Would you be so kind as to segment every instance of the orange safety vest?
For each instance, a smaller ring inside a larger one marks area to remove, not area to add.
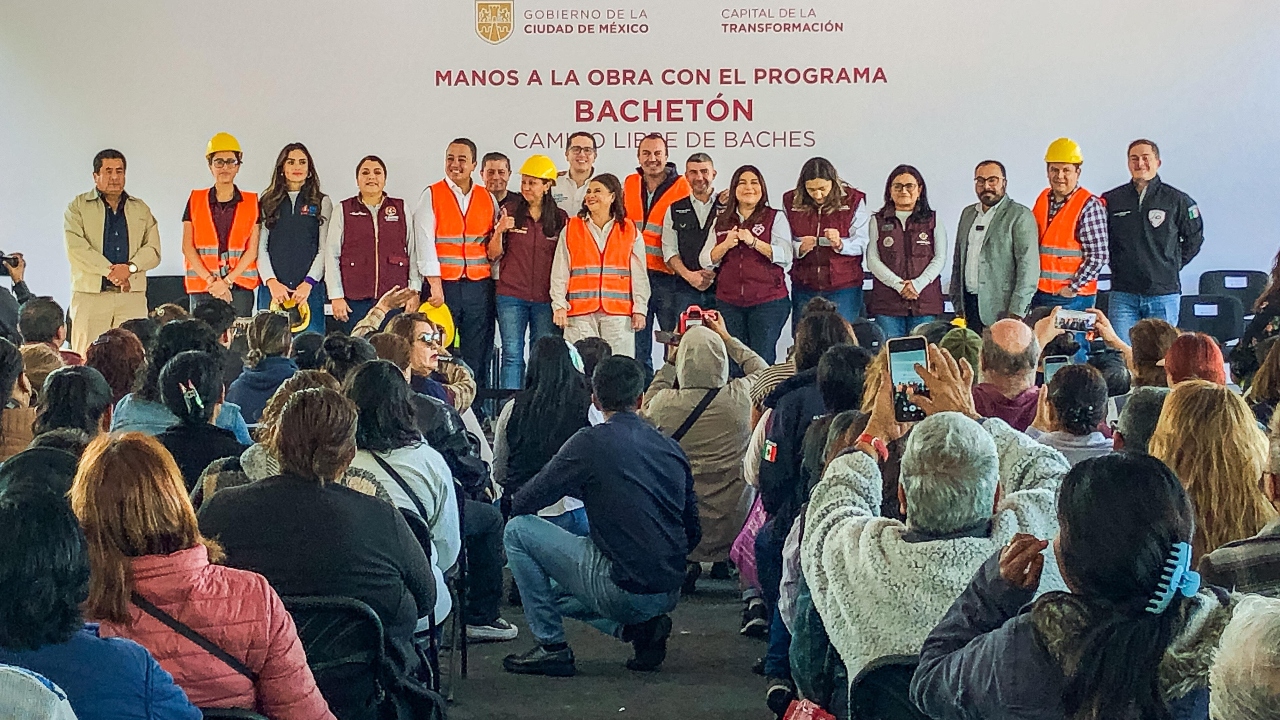
[[[209,202],[209,188],[192,191],[189,200],[190,216],[193,232],[193,242],[205,270],[216,277],[224,277],[232,271],[248,248],[250,241],[256,238],[259,215],[258,197],[256,193],[241,191],[242,201],[237,205],[227,245],[227,253],[220,255],[218,237]],[[187,293],[208,293],[208,284],[190,264],[186,261],[184,284]],[[259,285],[256,262],[235,280],[234,284],[248,290],[253,290]]]
[[[446,180],[441,180],[431,186],[436,239],[436,250],[441,269],[441,278],[446,281],[456,281],[465,277],[471,281],[491,278],[491,269],[487,254],[487,240],[494,226],[496,212],[493,198],[484,186],[473,182],[467,211],[464,216],[456,196]]]
[[[566,244],[569,254],[570,274],[567,287],[568,316],[580,316],[600,311],[608,315],[631,316],[633,308],[631,272],[631,262],[636,232],[635,225],[629,220],[620,224],[615,222],[607,239],[602,253],[584,218],[574,216],[566,227]]]
[[[643,179],[638,172],[626,177],[624,191],[624,201],[627,218],[633,222],[644,237],[647,270],[669,274],[675,274],[663,258],[661,240],[664,220],[670,205],[689,196],[691,191],[687,181],[683,176],[678,176],[675,182],[657,198],[646,216],[644,212],[644,200]]]
[[[1077,188],[1050,222],[1048,218],[1050,190],[1043,191],[1036,202],[1033,211],[1039,230],[1040,276],[1037,288],[1042,292],[1054,294],[1068,287],[1085,259],[1083,249],[1076,232],[1081,213],[1092,194],[1083,188]],[[1078,294],[1086,296],[1096,294],[1097,284],[1096,278],[1081,287]]]

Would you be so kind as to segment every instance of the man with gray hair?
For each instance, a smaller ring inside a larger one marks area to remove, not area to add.
[[[1210,671],[1209,715],[1214,720],[1275,720],[1280,717],[1280,599],[1246,595],[1237,605],[1223,634]]]
[[[1120,413],[1113,437],[1113,450],[1148,454],[1148,444],[1158,422],[1166,398],[1170,391],[1167,387],[1145,387],[1134,388]]]
[[[898,496],[906,523],[879,516],[883,483],[880,465],[888,455],[884,444],[900,438],[907,429],[895,421],[890,380],[883,381],[865,431],[852,449],[832,460],[811,495],[801,547],[801,564],[815,606],[852,679],[871,661],[889,654],[917,654],[925,638],[964,589],[983,562],[1020,532],[1048,539],[1057,533],[1056,491],[1071,466],[1059,452],[1033,441],[998,418],[984,419],[977,414],[970,391],[972,370],[966,361],[956,362],[948,352],[929,346],[930,370],[916,366],[931,395],[911,399],[929,415],[908,434],[902,461]],[[1040,591],[1066,589],[1050,553]]]
[[[1033,330],[1021,321],[1009,318],[997,321],[984,330],[980,362],[982,382],[972,388],[973,404],[980,417],[1001,419],[1018,431],[1025,431],[1035,419],[1038,399],[1038,390],[1035,385],[1036,373],[1041,347]]]
[[[1202,558],[1198,568],[1205,583],[1242,593],[1254,593],[1280,598],[1280,517],[1268,523],[1255,536],[1227,543]],[[1269,435],[1270,448],[1267,466],[1260,481],[1260,488],[1273,507],[1280,511],[1280,421],[1273,422]]]

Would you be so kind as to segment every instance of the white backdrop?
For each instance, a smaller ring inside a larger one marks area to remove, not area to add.
[[[520,162],[551,134],[551,155],[563,168],[562,137],[582,127],[605,136],[597,169],[625,175],[636,165],[629,132],[672,132],[674,161],[689,155],[689,133],[712,138],[722,184],[736,165],[750,162],[762,167],[775,202],[794,181],[800,163],[816,153],[827,157],[878,206],[887,172],[899,162],[915,163],[926,176],[933,205],[953,232],[961,208],[972,201],[972,166],[988,156],[1007,163],[1012,196],[1029,205],[1044,184],[1043,151],[1051,139],[1068,134],[1084,145],[1084,186],[1099,192],[1126,181],[1125,145],[1140,135],[1159,141],[1165,160],[1163,178],[1197,198],[1206,221],[1206,249],[1183,276],[1189,293],[1200,270],[1215,268],[1266,268],[1280,241],[1274,232],[1280,144],[1274,125],[1280,109],[1280,3],[1263,0],[1080,0],[1066,5],[1040,0],[806,0],[802,3],[670,0],[520,0],[485,11],[483,19],[511,20],[509,34],[495,44],[479,37],[476,3],[469,0],[284,1],[4,0],[0,35],[0,250],[26,252],[35,291],[67,298],[69,281],[62,245],[62,212],[72,196],[91,187],[91,157],[106,146],[129,156],[128,191],[148,202],[159,219],[165,253],[160,272],[180,273],[181,208],[189,190],[209,184],[203,145],[217,130],[234,133],[246,149],[240,187],[261,191],[280,146],[296,139],[310,145],[327,192],[339,199],[354,193],[354,165],[363,154],[379,154],[389,165],[389,193],[410,198],[442,175],[446,141],[463,134]],[[855,83],[769,84],[768,68],[830,68],[835,79],[843,67]],[[664,118],[635,122],[597,118],[606,99],[618,110],[624,100],[662,102]],[[652,85],[592,85],[592,70],[649,71]],[[709,73],[710,85],[664,85],[663,69]],[[456,74],[497,70],[503,85],[457,85]],[[720,95],[730,103],[729,120],[709,121],[707,103]],[[772,142],[775,134],[801,147],[741,147],[743,135]],[[590,101],[592,122],[578,121],[581,101]],[[568,25],[573,32],[546,34],[547,25]],[[563,81],[572,69],[579,85],[552,85]],[[484,26],[493,40],[508,28]],[[735,100],[751,114],[731,112]],[[664,115],[677,106],[679,121]]]

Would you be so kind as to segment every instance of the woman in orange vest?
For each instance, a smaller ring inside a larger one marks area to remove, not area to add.
[[[259,283],[257,268],[259,207],[257,194],[240,191],[234,182],[242,160],[241,148],[236,138],[227,133],[218,133],[207,143],[206,158],[215,182],[212,188],[191,191],[183,217],[183,252],[185,268],[185,286],[192,309],[211,298],[217,298],[230,303],[241,317],[252,316],[255,303],[254,292]]]
[[[559,239],[551,273],[551,293],[554,323],[564,329],[564,338],[571,343],[589,337],[599,337],[608,342],[614,353],[635,357],[635,332],[645,327],[650,288],[646,266],[644,240],[633,222],[627,219],[621,182],[612,174],[601,174],[590,180],[579,215],[570,219]]]

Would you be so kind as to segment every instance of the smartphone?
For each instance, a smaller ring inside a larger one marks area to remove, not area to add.
[[[1092,314],[1083,311],[1065,310],[1058,310],[1054,328],[1078,332],[1089,332],[1093,330],[1096,322],[1096,317]]]
[[[1061,369],[1071,363],[1071,357],[1064,355],[1047,356],[1044,361],[1044,385],[1048,386],[1055,374]]]
[[[831,247],[832,243],[829,238],[824,235],[820,235],[817,239],[817,245],[824,247]]]
[[[924,337],[891,338],[887,343],[889,353],[890,375],[893,387],[895,418],[898,422],[913,422],[923,420],[925,416],[924,412],[910,401],[909,394],[927,396],[927,388],[915,369],[917,364],[928,368],[927,343]]]

